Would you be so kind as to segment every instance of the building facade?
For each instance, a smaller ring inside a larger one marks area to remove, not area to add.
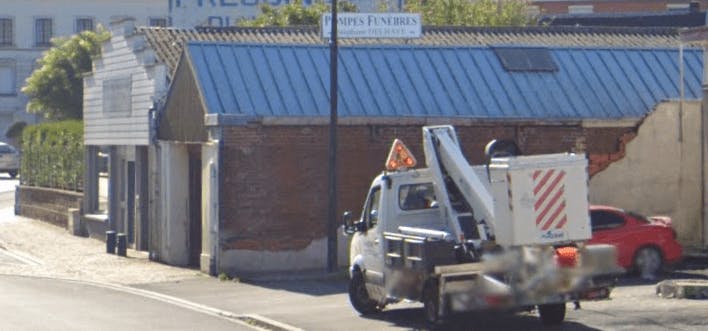
[[[534,13],[542,15],[569,14],[613,13],[648,12],[688,11],[692,5],[694,9],[703,10],[708,8],[708,0],[533,0],[529,2],[530,10]]]
[[[170,212],[164,231],[188,244],[180,251],[168,251],[185,259],[199,252],[201,269],[247,277],[264,273],[325,269],[328,222],[339,222],[327,219],[327,126],[328,110],[326,46],[213,43],[188,43],[175,74],[158,125],[159,162],[172,165],[156,185],[170,194],[161,196],[162,209]],[[684,50],[682,61],[677,49],[578,48],[511,46],[463,46],[453,47],[413,46],[344,46],[340,48],[339,99],[338,212],[359,210],[371,179],[381,171],[392,139],[402,138],[415,154],[422,155],[421,126],[435,124],[454,124],[466,156],[472,164],[483,164],[483,146],[492,139],[514,139],[525,154],[582,152],[588,155],[590,174],[598,176],[611,163],[625,158],[625,145],[636,136],[637,126],[665,100],[678,99],[680,92],[674,82],[679,76],[678,66],[685,66],[685,98],[699,100],[701,92],[702,52],[696,49]],[[687,234],[700,221],[692,217],[675,217]],[[607,178],[599,189],[610,190],[615,184]],[[612,175],[616,179],[626,175],[626,171]],[[678,208],[669,202],[672,214]],[[683,165],[698,168],[697,162]]]
[[[171,264],[199,266],[205,272],[251,273],[322,268],[326,252],[324,193],[326,189],[326,116],[328,94],[322,91],[327,84],[323,74],[327,58],[318,47],[313,54],[298,53],[307,47],[326,45],[315,28],[210,28],[190,29],[137,27],[133,20],[112,26],[113,38],[104,45],[103,54],[85,80],[85,121],[88,175],[96,176],[95,156],[99,148],[107,146],[111,152],[109,215],[92,215],[97,205],[95,181],[85,180],[84,220],[131,235],[132,247],[149,251],[152,258]],[[456,124],[466,154],[474,164],[482,161],[482,147],[492,138],[516,139],[527,154],[575,150],[588,152],[591,174],[598,174],[625,155],[624,145],[632,139],[643,118],[653,111],[657,101],[680,95],[674,83],[679,41],[676,29],[532,27],[520,28],[427,28],[423,30],[423,38],[408,41],[408,47],[420,46],[415,66],[403,70],[414,76],[386,75],[366,80],[370,85],[342,90],[340,105],[370,112],[341,119],[341,165],[339,210],[358,210],[372,176],[380,171],[392,138],[403,138],[416,154],[422,155],[420,126],[432,123]],[[555,68],[509,75],[500,70],[494,45],[520,45],[522,53],[531,46],[534,59],[553,49]],[[362,84],[356,74],[375,62],[382,73],[389,68],[377,59],[386,49],[401,48],[401,40],[349,40],[342,44],[377,43],[381,50],[369,49],[343,59],[340,84]],[[687,97],[695,98],[700,62],[692,49],[687,63]],[[222,41],[217,52],[206,46],[182,53],[189,41]],[[454,99],[445,85],[456,81],[467,85]],[[474,62],[459,63],[460,46],[473,53]],[[124,105],[129,96],[131,108],[111,115],[111,109]],[[346,252],[340,240],[340,263],[346,263]],[[241,117],[230,113],[249,104]],[[656,76],[649,76],[645,66],[656,67]],[[213,111],[215,104],[226,105],[227,111]],[[130,92],[118,93],[121,80]],[[600,189],[613,186],[606,178]],[[616,73],[621,71],[631,79],[621,79]],[[376,99],[388,94],[397,100]],[[562,84],[548,88],[556,78]],[[388,59],[391,66],[404,62]],[[210,73],[224,73],[208,79]],[[621,59],[616,66],[610,58]],[[230,80],[241,75],[243,81]],[[580,85],[593,83],[592,89]]]
[[[113,20],[129,17],[133,18],[142,25],[165,26],[168,20],[168,0],[130,0],[120,1],[98,0],[94,1],[76,0],[51,1],[47,0],[7,0],[2,3],[0,14],[0,140],[4,140],[5,134],[10,126],[18,122],[32,124],[42,119],[26,112],[27,97],[20,91],[26,79],[37,67],[37,61],[51,45],[51,39],[57,37],[66,37],[85,30],[94,30],[99,24],[105,27]]]

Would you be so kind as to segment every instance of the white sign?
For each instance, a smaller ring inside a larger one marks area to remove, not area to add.
[[[420,14],[402,13],[337,13],[337,38],[420,38],[422,33],[422,26]],[[331,13],[323,14],[321,21],[322,37],[328,40],[331,36],[332,20]]]

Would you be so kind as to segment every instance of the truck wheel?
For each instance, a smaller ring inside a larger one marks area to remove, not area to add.
[[[539,314],[540,319],[543,324],[548,325],[556,325],[562,323],[564,320],[566,312],[566,303],[559,303],[557,304],[547,304],[538,306]]]
[[[9,171],[8,173],[10,177],[14,179],[15,178],[17,177],[18,172],[16,171]]]
[[[380,311],[380,309],[376,302],[370,298],[364,282],[362,274],[358,272],[355,272],[350,280],[348,290],[350,302],[356,311],[363,315],[373,314]]]
[[[437,281],[430,281],[425,284],[423,294],[423,298],[424,310],[426,321],[432,324],[438,324],[442,322],[442,317],[440,313],[439,287]]]

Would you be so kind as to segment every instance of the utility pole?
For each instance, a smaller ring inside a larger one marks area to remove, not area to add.
[[[329,272],[333,272],[337,270],[338,266],[337,257],[338,253],[337,248],[337,190],[337,168],[336,164],[337,144],[337,121],[338,117],[337,108],[338,95],[337,86],[337,62],[338,56],[337,33],[337,0],[332,0],[331,9],[331,17],[332,21],[331,26],[330,49],[330,111],[329,134],[329,164],[328,175],[329,193],[327,225],[327,268]]]

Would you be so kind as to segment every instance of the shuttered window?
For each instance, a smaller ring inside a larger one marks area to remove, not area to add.
[[[14,40],[13,21],[11,18],[0,18],[0,46],[14,46]]]

